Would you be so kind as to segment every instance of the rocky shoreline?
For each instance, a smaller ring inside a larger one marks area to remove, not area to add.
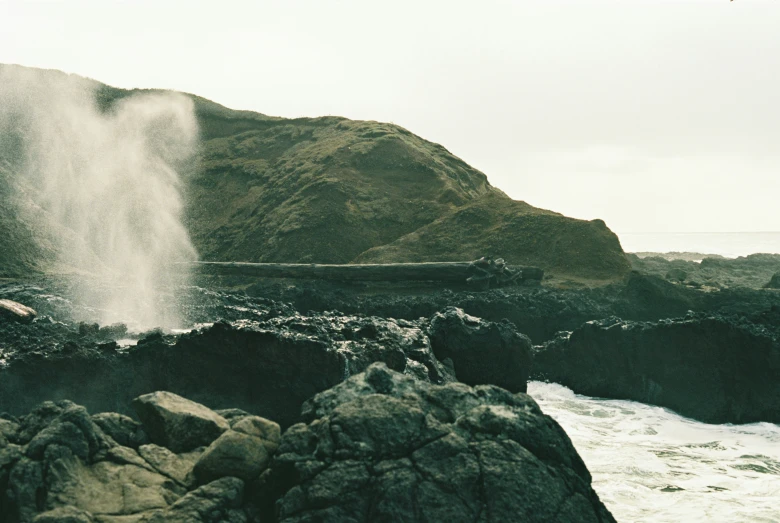
[[[123,325],[99,326],[75,321],[78,312],[53,282],[13,282],[0,286],[1,297],[31,305],[39,314],[33,322],[0,321],[0,486],[3,521],[107,521],[371,521],[396,520],[515,521],[518,510],[530,521],[613,521],[590,486],[590,476],[565,433],[524,394],[528,378],[555,381],[584,394],[639,401],[664,406],[705,422],[780,422],[780,294],[768,289],[734,288],[708,292],[634,272],[621,283],[599,288],[522,287],[481,292],[465,289],[386,293],[353,287],[257,282],[240,290],[189,289],[187,319],[199,328],[179,334],[154,331],[134,335]],[[143,398],[166,398],[212,420],[208,438],[188,443],[191,427],[171,438],[162,420],[150,421]],[[241,456],[225,458],[241,470],[217,473],[199,462],[220,439]],[[92,505],[76,492],[99,482],[103,498],[120,497],[111,507]],[[153,489],[132,503],[111,482]]]
[[[104,523],[301,521],[516,521],[519,515],[526,521],[615,521],[591,488],[591,476],[563,430],[525,394],[513,394],[494,386],[469,387],[458,383],[436,385],[393,371],[382,363],[374,363],[363,372],[308,400],[302,408],[303,421],[282,432],[277,423],[235,408],[215,411],[170,392],[156,392],[137,397],[132,403],[140,423],[120,413],[89,414],[85,408],[66,400],[42,403],[22,417],[3,415],[0,425],[0,515],[7,523]]]

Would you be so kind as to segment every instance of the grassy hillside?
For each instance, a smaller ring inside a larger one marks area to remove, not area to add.
[[[570,219],[511,199],[488,183],[487,177],[440,146],[427,141],[398,126],[374,121],[354,121],[337,117],[284,119],[247,111],[235,111],[190,94],[194,101],[201,135],[201,145],[196,164],[186,176],[186,223],[201,259],[266,262],[315,262],[328,263],[448,260],[466,260],[486,254],[505,257],[510,263],[533,264],[558,273],[603,279],[622,276],[630,269],[616,237],[599,221],[588,222]],[[39,257],[53,254],[27,235],[23,226],[0,232],[0,253],[8,243],[31,246],[6,259],[0,258],[0,268],[40,269]],[[117,100],[146,90],[122,90],[100,84],[95,97],[102,110],[109,110]],[[17,213],[3,209],[9,217]]]
[[[484,194],[497,191],[489,185],[485,176],[451,155],[440,146],[427,142],[396,126],[374,122],[363,122],[332,118],[281,121],[258,129],[205,141],[198,172],[189,187],[190,202],[188,220],[197,247],[204,258],[226,260],[346,263],[368,249],[390,242],[431,222],[447,212]]]
[[[490,194],[452,211],[423,227],[388,244],[371,249],[356,258],[357,263],[452,261],[475,258],[486,254],[504,258],[510,264],[539,266],[556,275],[574,276],[589,279],[609,279],[628,272],[631,266],[622,251],[617,236],[609,230],[602,220],[585,221],[565,217],[557,213],[536,208],[520,201],[514,201],[503,195]]]

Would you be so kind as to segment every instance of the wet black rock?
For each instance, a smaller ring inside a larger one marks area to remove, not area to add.
[[[513,394],[494,386],[479,386],[473,389],[463,384],[432,385],[392,371],[382,364],[374,364],[364,373],[316,396],[304,406],[305,423],[293,425],[283,436],[272,474],[282,495],[277,504],[279,521],[287,523],[310,521],[333,522],[415,521],[556,522],[602,522],[615,521],[592,489],[590,475],[565,433],[555,421],[543,414],[529,395]]]
[[[528,337],[517,332],[516,327],[507,320],[496,323],[491,322],[465,314],[462,309],[451,307],[434,315],[430,323],[429,332],[434,353],[440,361],[451,360],[458,380],[469,385],[493,384],[514,392],[527,392],[527,380],[531,364],[531,342]]]
[[[428,318],[448,307],[454,306],[464,310],[469,315],[495,322],[507,319],[537,344],[549,339],[558,331],[575,328],[586,321],[606,317],[615,313],[611,306],[620,288],[614,287],[591,289],[564,290],[541,287],[512,287],[485,291],[442,289],[440,285],[427,288],[404,289],[392,288],[372,288],[364,291],[357,287],[337,286],[328,282],[309,281],[288,285],[265,282],[258,283],[248,289],[249,293],[291,303],[299,310],[314,311],[338,310],[346,314],[374,315],[414,321],[422,317]]]
[[[654,322],[631,322],[615,318],[587,323],[572,332],[536,348],[532,377],[560,383],[579,393],[594,396],[634,400],[670,408],[684,415],[712,423],[780,422],[780,346],[774,327],[751,322],[748,318],[710,317],[692,314],[684,318]],[[770,322],[772,313],[762,315],[763,321]]]
[[[283,315],[257,322],[217,323],[208,328],[179,336],[152,333],[132,347],[121,349],[117,347],[70,341],[62,345],[36,347],[9,353],[0,369],[0,411],[21,414],[45,399],[71,398],[96,413],[105,411],[132,414],[128,408],[131,399],[151,391],[166,390],[214,408],[236,407],[277,421],[284,427],[297,421],[301,405],[306,399],[379,361],[396,370],[426,381],[444,383],[454,379],[453,373],[438,361],[431,350],[429,337],[422,331],[425,323],[327,313],[305,316],[288,312]]]
[[[770,280],[765,286],[765,288],[772,289],[780,289],[780,272],[775,272],[772,276]]]
[[[688,276],[687,272],[681,269],[677,268],[673,268],[666,273],[665,278],[670,281],[681,282],[685,281]]]
[[[780,254],[753,254],[732,259],[714,255],[687,253],[668,253],[661,255],[646,256],[645,252],[641,257],[634,254],[627,255],[634,269],[647,274],[662,276],[672,271],[682,271],[686,273],[688,278],[703,283],[706,287],[719,288],[727,288],[746,287],[759,290],[780,268]]]
[[[612,308],[617,316],[641,320],[646,320],[684,315],[690,310],[702,309],[703,298],[700,293],[674,284],[659,277],[632,272],[627,278],[625,284],[621,289]]]

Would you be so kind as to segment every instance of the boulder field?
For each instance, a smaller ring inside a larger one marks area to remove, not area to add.
[[[24,416],[0,418],[0,520],[9,523],[146,523],[179,522],[240,523],[276,521],[371,522],[383,521],[586,522],[602,523],[615,521],[592,489],[590,475],[564,431],[527,396],[484,384],[473,388],[461,383],[436,385],[391,370],[383,363],[374,363],[363,372],[314,397],[303,406],[303,421],[282,432],[275,422],[234,408],[216,411],[169,392],[156,392],[137,397],[132,403],[140,423],[119,413],[89,414],[86,408],[67,401],[41,403]]]

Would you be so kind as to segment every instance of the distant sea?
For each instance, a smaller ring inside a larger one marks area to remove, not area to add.
[[[624,251],[629,252],[694,252],[706,254],[715,254],[731,258],[757,253],[773,253],[780,254],[780,232],[731,232],[727,233],[710,232],[706,233],[617,233]]]

